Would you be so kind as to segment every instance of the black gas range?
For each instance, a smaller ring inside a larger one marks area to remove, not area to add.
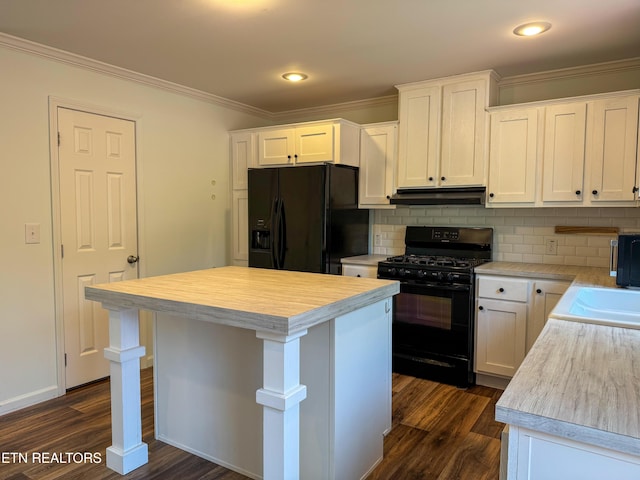
[[[400,294],[394,297],[393,326],[393,371],[465,387],[475,384],[475,376],[473,372],[474,346],[474,267],[492,259],[493,228],[453,227],[429,227],[407,226],[405,237],[405,254],[389,258],[378,264],[378,278],[400,280]]]

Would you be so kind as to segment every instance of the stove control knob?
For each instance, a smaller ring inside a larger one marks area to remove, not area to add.
[[[388,272],[391,276],[395,276],[397,272],[397,269],[394,267],[390,267],[392,268],[389,268]]]
[[[436,276],[437,280],[440,281],[444,280],[445,276],[446,275],[442,272],[438,272]]]
[[[446,276],[446,280],[450,282],[454,279],[454,275],[451,273],[447,273]]]
[[[408,270],[400,268],[399,270],[398,268],[398,272],[397,272],[400,277],[404,277],[408,271]]]

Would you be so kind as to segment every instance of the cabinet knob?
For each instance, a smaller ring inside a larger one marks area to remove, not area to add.
[[[489,197],[492,198],[494,197],[494,193],[489,193]]]
[[[593,195],[597,195],[598,194],[598,190],[595,190],[595,188],[592,192]]]
[[[541,294],[542,292],[542,290],[540,289],[536,289],[536,293]]]
[[[499,290],[500,293],[503,293],[505,291],[503,287],[500,287]]]
[[[291,155],[288,155],[287,158],[290,159],[291,159]]]
[[[298,157],[297,153],[296,155],[295,153],[294,158],[297,159]]]
[[[388,194],[386,197],[389,201],[390,197]]]
[[[483,310],[485,308],[483,306],[479,306],[478,308],[479,310]]]
[[[361,274],[358,274],[355,276],[360,277],[361,277]]]
[[[581,195],[581,190],[576,190],[575,194],[577,195]]]
[[[632,189],[632,193],[637,193],[639,190],[639,188],[635,186]]]
[[[429,181],[433,181],[434,179],[434,178],[430,176],[428,179]]]
[[[441,181],[445,181],[446,179],[443,175],[441,178]]]

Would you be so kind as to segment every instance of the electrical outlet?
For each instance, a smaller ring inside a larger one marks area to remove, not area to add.
[[[547,239],[545,245],[546,245],[545,252],[546,254],[551,255],[557,255],[557,240],[553,239]]]
[[[374,239],[374,246],[380,246],[381,242],[381,234],[375,234]]]

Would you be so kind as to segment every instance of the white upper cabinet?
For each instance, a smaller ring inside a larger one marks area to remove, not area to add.
[[[585,185],[592,204],[598,204],[611,201],[633,201],[637,196],[637,186],[640,179],[636,174],[638,135],[638,114],[639,96],[625,96],[623,97],[598,100],[593,103],[589,113],[587,139],[586,163],[589,170],[590,183]]]
[[[640,168],[638,160],[638,118],[640,91],[635,90],[550,101],[490,108],[490,129],[488,206],[636,206],[638,198],[638,183],[640,179]]]
[[[360,126],[340,119],[327,121],[281,126],[274,128],[270,127],[256,130],[258,148],[257,161],[257,167],[264,167],[321,163],[338,163],[355,166],[359,166],[359,142]]]
[[[267,166],[291,165],[294,163],[295,147],[295,129],[291,128],[283,128],[274,130],[258,131],[257,136],[259,147],[258,166]]]
[[[483,72],[397,86],[399,93],[399,123],[398,188],[485,185],[486,175],[487,114],[485,109],[493,102],[496,95],[496,76],[493,71]]]
[[[485,181],[486,151],[485,153],[487,116],[486,109],[488,105],[487,93],[489,78],[447,85],[443,86],[442,109],[442,137],[440,163],[440,184],[444,186],[465,185],[485,185]]]
[[[490,164],[488,186],[488,203],[491,205],[516,202],[534,204],[536,194],[536,168],[538,156],[538,122],[539,112],[537,108],[522,108],[520,109],[498,111],[490,115]]]
[[[441,86],[433,86],[412,90],[404,91],[400,90],[399,101],[399,118],[400,116],[398,167],[398,187],[413,187],[436,186],[437,182],[440,131]]]
[[[545,113],[545,128],[543,162],[543,201],[581,202],[583,193],[584,164],[586,129],[586,102],[572,103],[548,106]]]
[[[381,208],[390,207],[389,199],[394,192],[394,176],[397,154],[397,122],[385,122],[386,123],[364,125],[361,131],[359,179],[359,207],[364,208]]]

